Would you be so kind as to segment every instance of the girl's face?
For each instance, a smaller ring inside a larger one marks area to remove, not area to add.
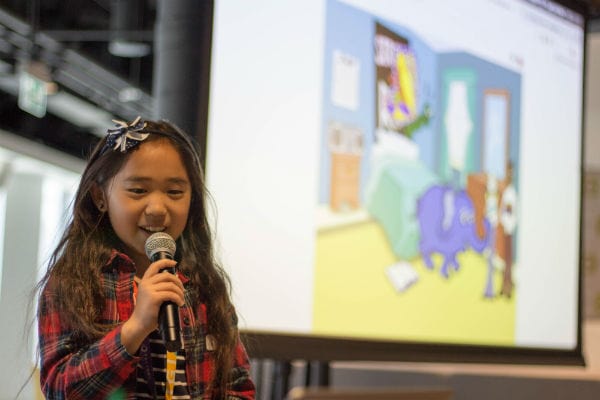
[[[191,189],[187,171],[177,150],[168,140],[160,139],[140,144],[139,148],[133,151],[126,163],[109,184],[104,193],[108,208],[107,212],[114,231],[124,245],[126,252],[137,265],[138,274],[142,274],[150,263],[145,253],[145,241],[153,233],[162,231],[167,233],[176,240],[184,230],[188,217],[191,199]]]

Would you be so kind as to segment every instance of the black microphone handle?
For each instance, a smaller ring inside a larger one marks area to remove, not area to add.
[[[159,330],[167,350],[171,352],[178,352],[181,348],[181,344],[180,327],[178,305],[170,301],[165,301],[160,307],[158,321],[159,319]],[[152,256],[151,261],[154,262],[163,259],[172,259],[171,255],[166,252],[157,252]],[[160,272],[167,271],[172,274],[175,274],[175,268],[164,268]]]

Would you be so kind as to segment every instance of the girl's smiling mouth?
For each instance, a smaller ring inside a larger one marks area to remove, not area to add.
[[[165,230],[167,228],[163,226],[159,227],[146,226],[146,227],[143,226],[139,228],[143,229],[142,230],[153,233],[157,232],[161,232]]]

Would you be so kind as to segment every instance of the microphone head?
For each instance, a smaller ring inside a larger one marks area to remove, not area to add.
[[[145,243],[145,252],[149,259],[152,259],[154,255],[160,252],[167,253],[172,259],[176,251],[176,244],[173,238],[168,234],[164,232],[156,232],[148,237]]]

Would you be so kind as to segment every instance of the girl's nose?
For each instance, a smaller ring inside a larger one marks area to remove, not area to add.
[[[146,206],[144,211],[146,215],[156,217],[160,217],[166,215],[167,211],[166,205],[161,196],[155,195],[157,196],[151,196]]]

